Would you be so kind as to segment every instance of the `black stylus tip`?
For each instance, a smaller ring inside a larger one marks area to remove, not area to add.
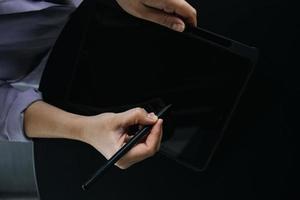
[[[83,186],[82,184],[82,188],[85,192],[88,188],[86,187],[88,186],[84,184]]]

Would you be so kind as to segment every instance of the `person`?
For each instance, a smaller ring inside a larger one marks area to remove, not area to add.
[[[158,119],[154,113],[149,113],[142,108],[136,108],[120,113],[104,113],[94,116],[84,116],[70,113],[48,104],[42,100],[42,94],[36,89],[41,77],[44,67],[53,46],[63,27],[67,22],[68,17],[80,3],[80,0],[67,1],[59,0],[36,1],[28,0],[11,0],[0,2],[0,103],[0,139],[14,141],[28,141],[32,138],[63,138],[77,140],[90,144],[108,159],[130,138],[126,131],[129,126],[136,125],[153,125],[153,128],[145,140],[134,147],[116,164],[119,168],[124,169],[155,154],[159,149],[162,136],[163,119]],[[101,0],[106,4],[113,6],[118,6],[133,16],[162,25],[177,31],[183,31],[187,23],[196,27],[196,10],[184,0]]]

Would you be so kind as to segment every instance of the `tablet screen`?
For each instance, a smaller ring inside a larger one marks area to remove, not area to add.
[[[133,107],[151,99],[159,99],[166,104],[173,104],[170,119],[173,129],[172,133],[165,131],[165,135],[170,135],[162,147],[162,151],[169,156],[199,170],[204,169],[222,136],[227,123],[253,67],[253,63],[251,59],[236,52],[229,50],[233,41],[220,40],[222,46],[207,41],[188,33],[178,33],[159,27],[147,24],[143,25],[138,24],[134,27],[108,27],[102,24],[92,24],[93,29],[87,33],[85,45],[77,63],[78,67],[74,76],[70,93],[68,97],[70,102],[101,108],[108,111],[118,111],[114,108],[127,106],[127,108]],[[165,124],[170,123],[166,120]]]

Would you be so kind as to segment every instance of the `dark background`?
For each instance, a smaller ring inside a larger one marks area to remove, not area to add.
[[[252,0],[232,0],[226,1],[209,0],[191,1],[198,11],[198,26],[258,48],[260,52],[259,60],[254,73],[242,98],[239,107],[231,124],[208,169],[204,172],[197,173],[181,166],[159,154],[152,158],[125,171],[114,168],[104,177],[87,193],[81,191],[80,186],[88,174],[92,172],[104,161],[95,150],[81,143],[59,140],[35,140],[35,151],[37,159],[37,172],[41,198],[46,199],[157,199],[287,199],[299,199],[300,195],[299,184],[299,141],[297,135],[300,131],[298,124],[300,107],[299,58],[300,15],[295,1],[279,0],[266,1]]]

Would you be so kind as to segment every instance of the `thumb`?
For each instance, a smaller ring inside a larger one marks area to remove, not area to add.
[[[185,28],[185,24],[183,20],[176,16],[165,12],[163,11],[148,7],[144,7],[145,11],[143,14],[142,18],[161,25],[179,32],[183,32]]]
[[[137,125],[150,125],[155,123],[158,119],[158,117],[153,113],[148,113],[145,109],[139,108],[136,108],[132,109],[122,113],[119,113],[120,121],[122,126],[126,126]]]

